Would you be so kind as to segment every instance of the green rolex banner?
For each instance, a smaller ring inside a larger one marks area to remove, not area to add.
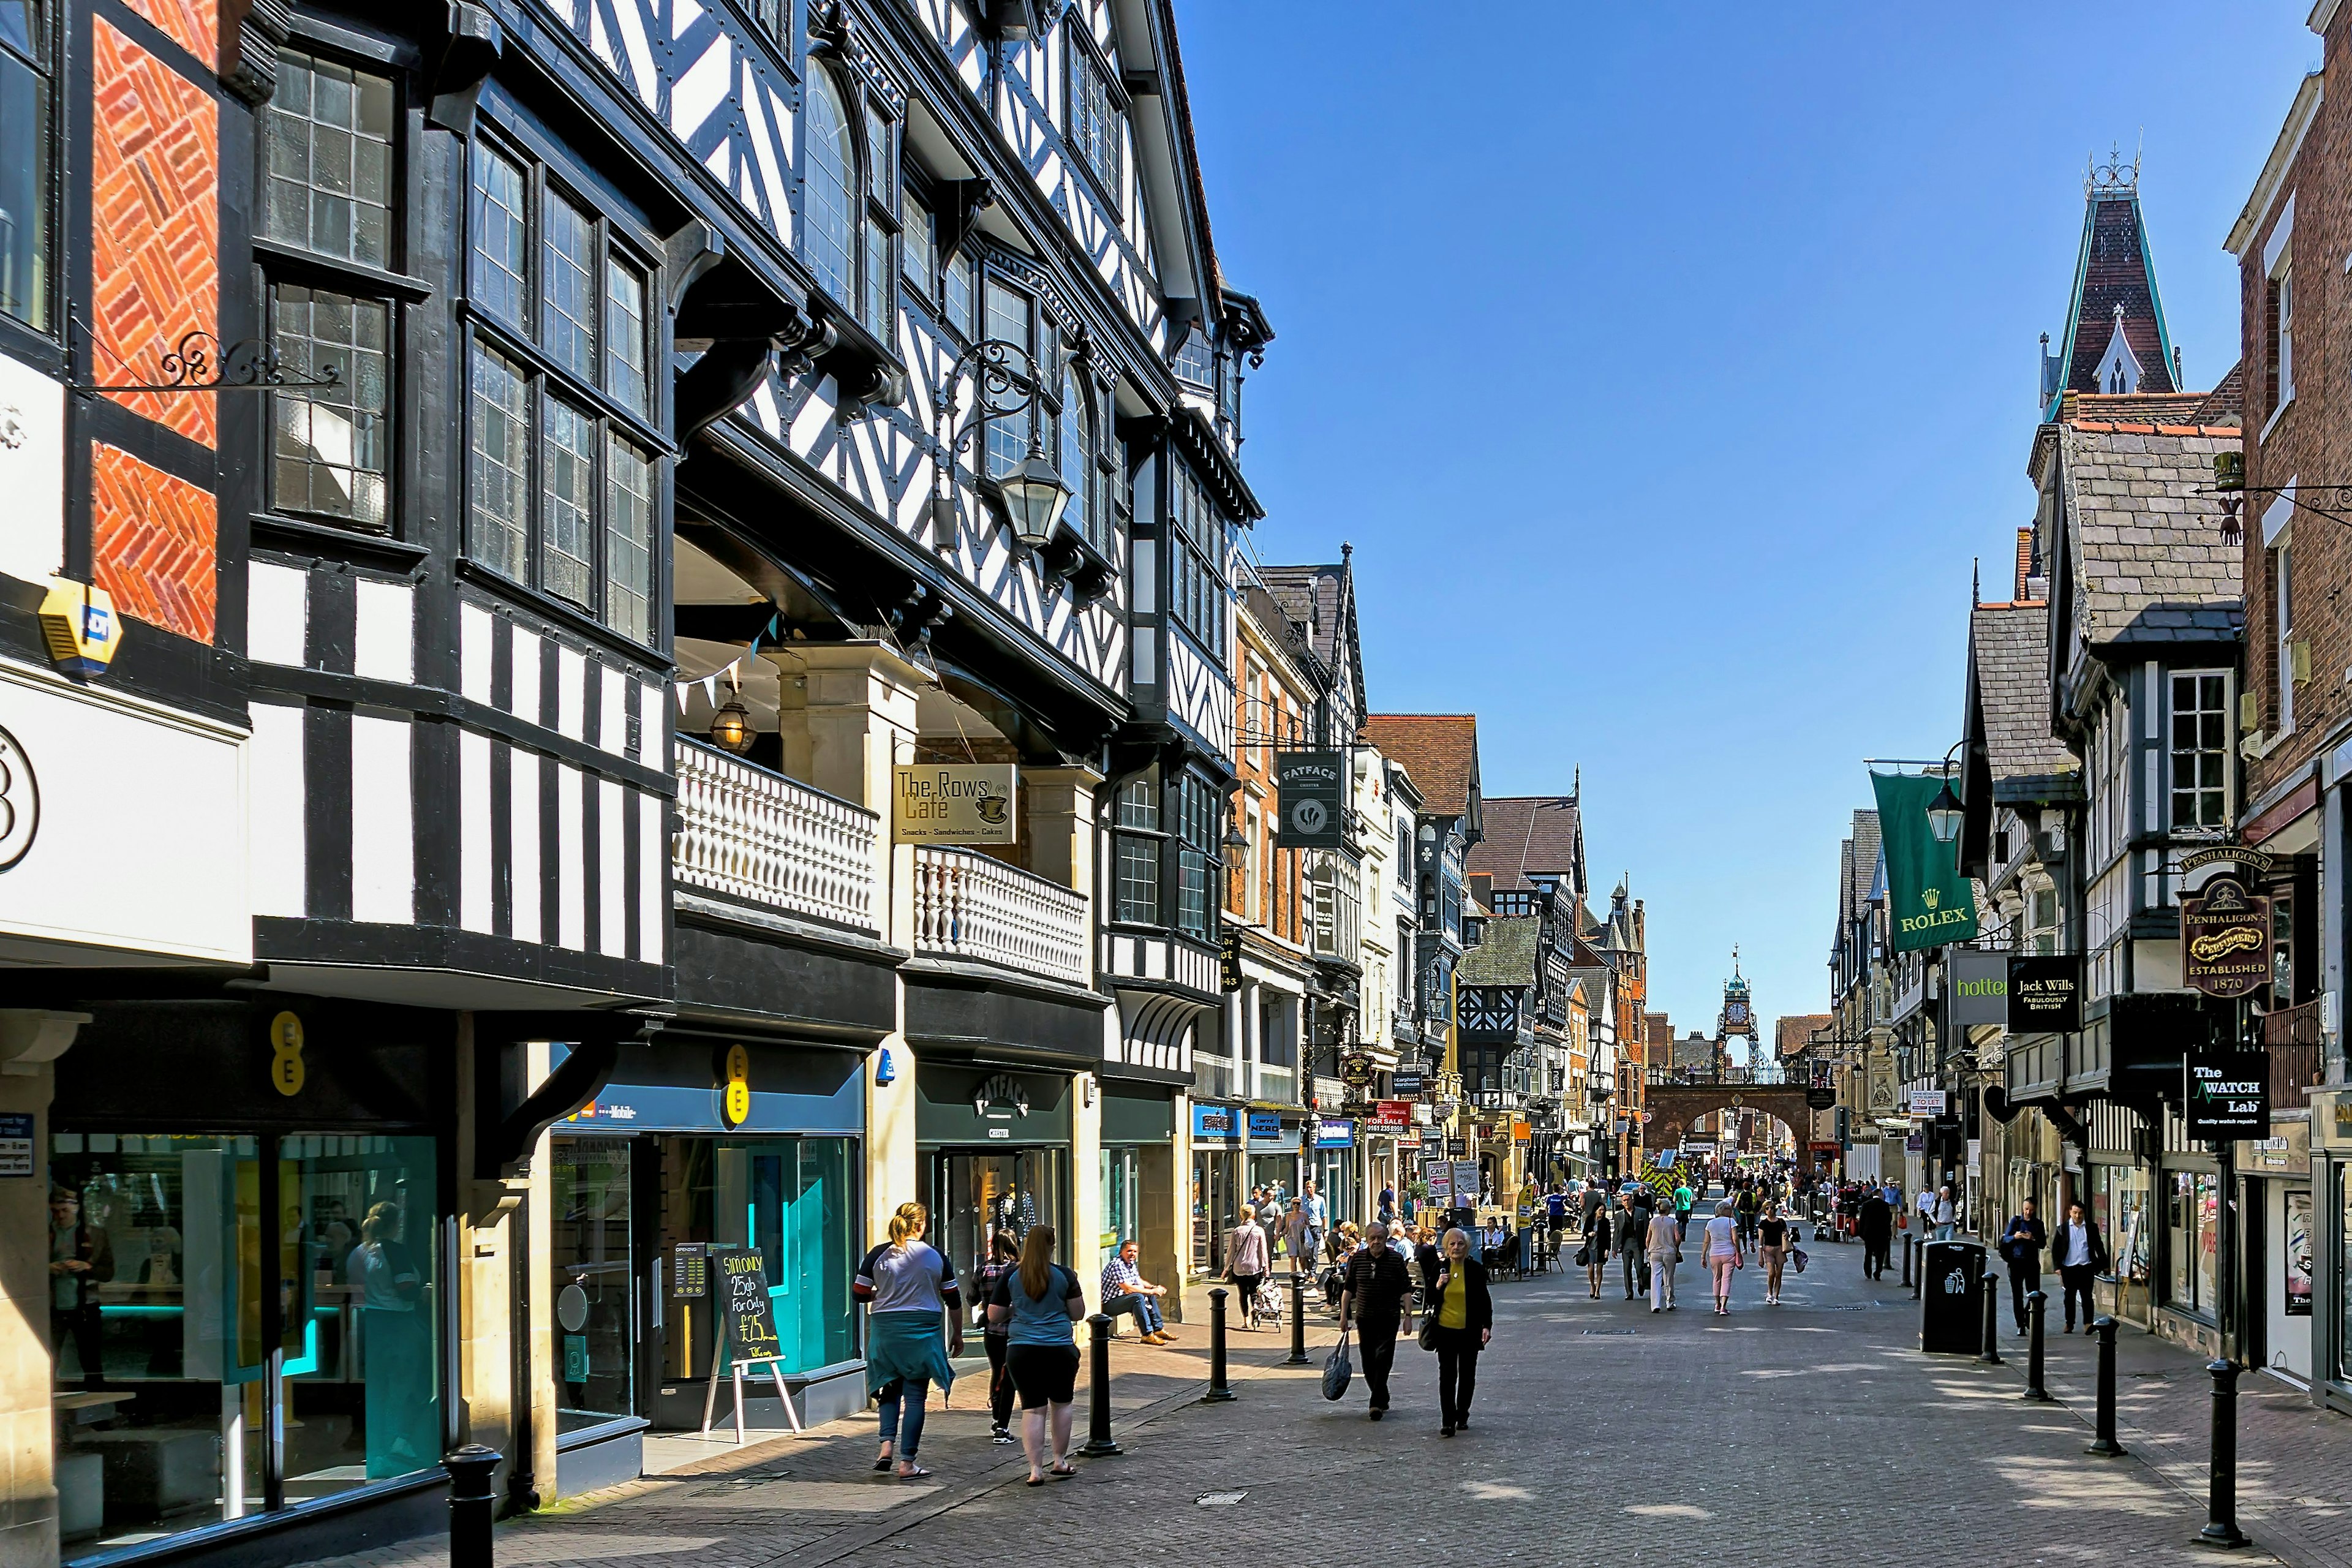
[[[1940,775],[1913,776],[1873,773],[1872,780],[1879,815],[1895,950],[1917,951],[1975,937],[1979,930],[1971,884],[1957,871],[1955,846],[1937,842],[1928,822],[1927,808],[1945,784]]]

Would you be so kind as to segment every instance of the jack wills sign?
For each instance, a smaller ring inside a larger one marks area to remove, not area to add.
[[[2007,961],[2006,1028],[2011,1034],[2074,1032],[2081,1028],[2081,998],[2084,967],[2080,955],[2011,956]]]
[[[2272,978],[2272,931],[2271,900],[2249,892],[2236,876],[2218,875],[2209,879],[2198,895],[2181,903],[2181,931],[2184,981],[2189,987],[2217,998],[2236,999],[2270,985]]]

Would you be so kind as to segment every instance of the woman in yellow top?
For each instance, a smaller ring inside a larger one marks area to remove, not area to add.
[[[1486,1268],[1473,1256],[1468,1235],[1458,1227],[1446,1231],[1443,1242],[1444,1260],[1433,1290],[1435,1350],[1439,1359],[1439,1381],[1443,1436],[1449,1437],[1469,1426],[1467,1418],[1475,1391],[1476,1358],[1491,1339],[1493,1313]]]

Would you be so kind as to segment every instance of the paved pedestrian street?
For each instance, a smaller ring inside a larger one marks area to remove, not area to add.
[[[646,1568],[994,1562],[1037,1550],[1065,1560],[1234,1560],[1308,1544],[1316,1558],[1602,1563],[1811,1561],[1835,1563],[2202,1562],[2204,1410],[2195,1363],[2139,1335],[2126,1336],[2125,1459],[2091,1458],[2089,1343],[2051,1336],[2053,1405],[2023,1401],[2023,1342],[2003,1338],[2004,1366],[1917,1352],[1915,1306],[1895,1273],[1874,1286],[1859,1279],[1859,1248],[1820,1242],[1778,1309],[1760,1305],[1760,1271],[1750,1263],[1727,1321],[1712,1316],[1703,1275],[1685,1265],[1680,1310],[1655,1316],[1612,1284],[1593,1302],[1580,1272],[1496,1285],[1496,1340],[1482,1364],[1472,1427],[1450,1441],[1437,1433],[1433,1358],[1401,1346],[1390,1418],[1369,1422],[1360,1374],[1344,1403],[1326,1404],[1317,1387],[1328,1320],[1311,1316],[1312,1366],[1282,1367],[1287,1336],[1234,1334],[1233,1404],[1203,1405],[1203,1305],[1171,1352],[1118,1345],[1118,1457],[1081,1460],[1078,1478],[1031,1490],[1017,1449],[989,1445],[978,1377],[959,1381],[951,1409],[933,1415],[921,1455],[938,1478],[915,1487],[871,1473],[871,1421],[845,1422],[571,1503],[499,1530],[499,1563],[625,1562]],[[2295,1408],[2283,1386],[2254,1379],[2244,1402],[2249,1549],[2233,1561],[2340,1563],[2347,1505],[2322,1468],[2341,1465],[2346,1423]],[[337,1568],[412,1568],[445,1560],[439,1549],[415,1545],[338,1560]]]

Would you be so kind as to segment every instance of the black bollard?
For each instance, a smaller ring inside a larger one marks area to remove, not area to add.
[[[2089,1325],[2098,1337],[2098,1363],[2096,1378],[2096,1436],[2084,1452],[2102,1457],[2124,1457],[2126,1453],[2116,1436],[2116,1320],[2104,1315]]]
[[[2233,1362],[2217,1358],[2206,1366],[2213,1380],[2211,1447],[2209,1467],[2209,1521],[2196,1538],[2201,1544],[2221,1548],[2239,1548],[2250,1543],[2236,1523],[2236,1455],[2234,1403],[2239,1369]]]
[[[448,1501],[450,1519],[448,1560],[451,1568],[492,1568],[494,1559],[492,1530],[496,1501],[492,1475],[503,1458],[499,1453],[481,1445],[469,1444],[447,1453],[444,1462],[451,1476]]]
[[[1092,1328],[1088,1438],[1079,1452],[1089,1457],[1118,1455],[1121,1450],[1111,1437],[1110,1372],[1110,1348],[1112,1318],[1097,1311],[1087,1320]]]
[[[2044,1322],[2046,1309],[2047,1293],[2036,1289],[2026,1296],[2030,1316],[2030,1336],[2027,1385],[2023,1396],[2028,1402],[2050,1402],[2052,1397],[2044,1385]]]
[[[1978,1361],[1980,1364],[2000,1365],[2004,1363],[1998,1348],[1999,1290],[2001,1281],[2000,1276],[1988,1273],[1982,1279],[1983,1310],[1981,1350]]]
[[[1904,1247],[1902,1285],[1907,1289],[1914,1284],[1914,1238],[1906,1230],[1903,1237]]]
[[[1305,1300],[1305,1278],[1295,1269],[1291,1277],[1292,1295],[1292,1348],[1284,1364],[1301,1365],[1310,1363],[1306,1347]]]
[[[1231,1402],[1234,1395],[1228,1384],[1226,1335],[1227,1330],[1227,1289],[1213,1288],[1209,1292],[1211,1306],[1211,1361],[1210,1385],[1202,1403]]]

